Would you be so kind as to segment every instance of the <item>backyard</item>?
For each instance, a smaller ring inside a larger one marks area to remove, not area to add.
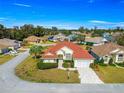
[[[69,75],[68,74],[67,71],[58,69],[56,68],[52,69],[40,70],[37,68],[37,62],[40,60],[36,59],[35,59],[30,56],[28,58],[16,67],[16,75],[20,77],[21,79],[34,82],[38,82],[41,83],[39,82],[46,83],[79,83],[80,81],[78,77],[78,72],[76,71],[70,71],[70,76],[69,80],[67,76]]]
[[[7,62],[13,58],[15,57],[11,55],[0,55],[0,65],[5,63],[6,62]]]
[[[98,65],[99,69],[100,70],[96,71],[97,74],[100,78],[102,80],[106,83],[124,83],[124,69],[120,68],[116,68],[115,66],[99,66]]]

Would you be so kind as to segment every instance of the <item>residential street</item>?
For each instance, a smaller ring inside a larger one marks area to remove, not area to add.
[[[26,52],[25,52],[19,55],[13,59],[6,63],[0,66],[0,93],[123,93],[124,91],[124,85],[108,85],[100,84],[102,85],[98,84],[51,84],[37,83],[33,83],[25,81],[22,80],[15,76],[15,71],[14,71],[16,66],[20,63],[29,55],[28,51]]]

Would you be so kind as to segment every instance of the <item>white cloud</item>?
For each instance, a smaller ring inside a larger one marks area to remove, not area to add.
[[[7,18],[1,17],[0,16],[0,20],[3,20]]]
[[[124,27],[124,22],[119,22],[115,24],[116,28],[118,25],[120,27]]]
[[[124,22],[111,22],[98,20],[91,20],[88,22],[96,24],[107,25],[115,27],[119,26],[120,27],[124,27]]]
[[[90,20],[89,22],[93,23],[102,24],[114,24],[116,23],[106,21],[96,20]]]
[[[0,16],[0,21],[4,21],[8,19],[7,18],[1,17]]]
[[[31,7],[31,5],[24,4],[18,3],[13,3],[13,5],[24,7]]]

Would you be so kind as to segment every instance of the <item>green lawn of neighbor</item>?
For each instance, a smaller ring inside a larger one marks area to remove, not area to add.
[[[0,55],[0,65],[5,63],[6,62],[7,62],[13,58],[14,58],[14,56],[8,55]]]
[[[120,68],[116,68],[115,66],[99,66],[99,71],[96,71],[97,74],[101,79],[102,80],[106,83],[124,83],[124,69]]]
[[[47,42],[43,42],[40,44],[55,44],[55,42],[49,41],[45,41]]]

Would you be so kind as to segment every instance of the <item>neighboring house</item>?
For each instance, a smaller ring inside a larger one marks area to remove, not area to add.
[[[85,42],[88,42],[93,43],[94,47],[95,46],[101,45],[106,43],[107,41],[105,38],[101,37],[94,37],[90,38],[85,38]]]
[[[3,45],[0,44],[0,54],[3,54],[9,52],[9,50],[7,46]]]
[[[92,33],[83,33],[81,34],[85,36],[85,38],[91,38],[92,37]]]
[[[93,46],[90,53],[97,59],[100,60],[103,58],[104,62],[107,64],[108,64],[111,58],[115,61],[113,62],[120,63],[124,62],[124,47],[122,46],[120,46],[114,43],[105,43],[107,44],[97,46]]]
[[[109,42],[113,42],[114,41],[112,35],[108,33],[104,33],[103,35],[103,39],[104,38]]]
[[[78,35],[76,34],[72,34],[68,36],[69,41],[75,41],[78,37]]]
[[[13,40],[5,38],[4,39],[0,39],[0,44],[1,46],[5,46],[7,48],[14,50],[16,50],[21,47],[21,42],[16,40]]]
[[[41,42],[41,38],[40,38],[36,36],[30,36],[26,38],[25,41],[29,43],[29,44],[40,43]]]
[[[48,39],[55,42],[60,41],[68,40],[68,36],[67,38],[64,34],[60,33],[59,34],[49,37]]]
[[[81,32],[77,31],[72,31],[72,35],[73,34],[81,35]]]
[[[77,31],[72,31],[72,34],[81,35],[85,36],[85,38],[91,38],[92,37],[92,33],[84,33],[86,32],[82,33]]]
[[[113,32],[112,35],[113,41],[116,42],[117,38],[123,35],[124,33],[122,32]]]
[[[79,46],[75,44],[70,42],[64,41],[65,42],[61,42],[57,44],[56,45],[51,47],[46,51],[45,52],[42,56],[42,59],[44,63],[52,63],[59,62],[57,63],[62,62],[65,60],[73,60],[74,62],[74,67],[89,67],[90,64],[93,63],[94,58],[88,53],[88,51],[83,49]]]

